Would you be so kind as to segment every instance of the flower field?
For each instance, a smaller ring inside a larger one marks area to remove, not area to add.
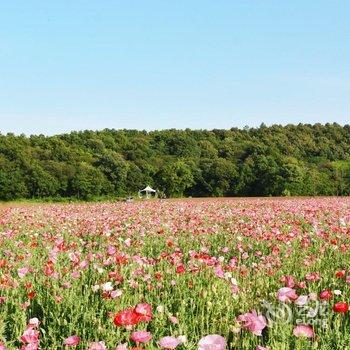
[[[109,350],[144,349],[212,350],[235,349],[305,350],[310,349],[350,349],[350,198],[293,198],[289,199],[221,199],[148,201],[128,203],[70,204],[54,204],[0,207],[0,349],[52,350],[59,349]]]

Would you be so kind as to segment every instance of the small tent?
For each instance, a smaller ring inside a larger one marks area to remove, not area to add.
[[[138,192],[139,193],[139,197],[142,198],[147,198],[147,199],[152,197],[153,196],[155,197],[157,193],[157,191],[153,189],[149,186],[146,187]]]

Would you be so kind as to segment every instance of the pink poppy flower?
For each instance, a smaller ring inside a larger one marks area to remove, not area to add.
[[[231,292],[233,295],[237,295],[239,291],[239,287],[236,285],[232,285],[231,288]]]
[[[28,327],[23,333],[21,337],[21,341],[24,343],[38,343],[39,339],[39,332],[31,327]]]
[[[174,316],[169,316],[169,318],[170,322],[174,324],[178,324],[179,322],[178,318]]]
[[[22,309],[26,310],[30,305],[30,302],[28,301],[25,302],[21,304]]]
[[[140,315],[139,316],[140,321],[147,322],[149,322],[152,318],[152,308],[150,304],[144,303],[139,303],[141,304],[137,304],[135,308],[135,312]]]
[[[104,342],[102,341],[98,342],[93,342],[89,344],[89,346],[88,350],[107,350],[107,348]]]
[[[266,318],[262,315],[258,315],[256,311],[254,309],[252,312],[240,315],[237,319],[237,320],[243,328],[250,331],[254,334],[258,336],[262,336],[262,331],[267,325]]]
[[[224,278],[224,271],[220,265],[217,265],[214,270],[215,271],[215,275],[220,278]]]
[[[135,342],[140,343],[145,343],[149,342],[152,338],[152,336],[150,332],[144,331],[136,331],[132,333],[130,338]]]
[[[127,350],[127,343],[122,343],[124,344],[119,344],[116,348],[115,350]]]
[[[297,283],[296,286],[301,289],[305,289],[306,287],[306,282],[305,281],[301,281]]]
[[[74,279],[78,279],[80,276],[80,272],[78,271],[74,271],[71,273],[71,277]]]
[[[111,295],[111,298],[114,299],[121,296],[123,293],[123,291],[119,289],[115,290],[113,290],[110,295]]]
[[[63,344],[67,346],[75,346],[79,344],[80,342],[80,337],[76,335],[71,335],[73,336],[70,336],[65,339]]]
[[[326,290],[322,290],[320,293],[320,299],[323,300],[328,300],[332,298],[332,291],[328,289],[324,289]]]
[[[285,287],[292,288],[295,286],[295,281],[293,276],[289,275],[284,275],[283,277],[282,275],[281,282],[283,282],[285,285]]]
[[[108,246],[107,251],[108,255],[112,256],[113,255],[117,252],[116,248],[113,246]]]
[[[29,269],[24,267],[25,268],[19,268],[17,271],[18,275],[20,278],[24,278],[27,273],[29,272]]]
[[[310,272],[312,273],[308,273],[305,277],[306,280],[309,281],[313,282],[316,281],[320,280],[320,274],[317,272]]]
[[[310,298],[306,295],[301,295],[295,300],[295,304],[299,306],[303,306],[307,304],[308,302],[308,298]]]
[[[312,301],[317,301],[318,299],[317,293],[311,292],[310,294],[309,292],[308,299]]]
[[[308,325],[298,325],[294,327],[293,331],[293,335],[297,337],[305,337],[310,338],[314,337],[314,332],[312,327]]]
[[[161,338],[158,342],[159,346],[164,349],[168,349],[172,350],[176,348],[181,342],[178,338],[170,336],[168,336]]]
[[[291,288],[287,287],[283,287],[278,290],[277,295],[278,300],[282,302],[288,303],[297,299],[298,297],[295,290]]]
[[[221,336],[216,334],[211,334],[213,335],[208,335],[200,339],[199,343],[198,344],[198,350],[224,350],[226,346],[226,342],[225,338]]]
[[[0,345],[0,350],[7,350],[4,344],[4,343],[1,342]]]
[[[30,344],[23,345],[21,348],[21,350],[38,350],[39,348],[39,344],[37,343],[28,343]]]

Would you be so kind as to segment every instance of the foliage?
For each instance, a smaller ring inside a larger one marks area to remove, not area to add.
[[[114,196],[132,195],[147,184],[165,192],[167,196],[253,196],[306,195],[350,195],[350,125],[342,126],[335,124],[305,124],[267,127],[221,130],[166,130],[149,132],[133,130],[111,130],[74,132],[48,137],[41,135],[27,137],[23,135],[17,136],[12,134],[0,135],[0,200],[11,200],[21,198],[70,197],[85,199],[103,195]]]

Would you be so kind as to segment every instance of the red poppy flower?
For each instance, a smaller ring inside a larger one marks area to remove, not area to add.
[[[116,254],[115,260],[116,264],[121,265],[123,265],[127,263],[128,262],[128,258],[124,255],[122,254],[118,254],[117,256]]]
[[[27,294],[27,295],[29,299],[34,299],[34,298],[36,294],[36,292],[34,291],[32,291]]]
[[[162,278],[162,274],[160,272],[156,272],[155,274],[155,278],[158,280],[161,280]]]
[[[345,313],[349,311],[349,305],[345,302],[337,302],[333,307],[333,311],[339,313]]]
[[[185,268],[184,265],[178,265],[176,268],[176,273],[180,273],[178,274],[183,273],[185,272]]]
[[[345,277],[345,270],[339,270],[341,271],[337,271],[335,275],[337,278],[341,279]]]
[[[27,282],[26,281],[24,285],[26,289],[31,289],[32,287],[32,283],[28,281]]]
[[[135,325],[141,322],[149,322],[152,318],[152,310],[151,305],[150,305],[146,303],[142,303],[137,305],[137,306],[133,308],[129,308],[122,311],[115,315],[114,320],[114,324],[117,326],[130,326]]]
[[[118,271],[110,271],[108,274],[109,278],[113,279],[117,282],[123,282],[124,278],[122,277]]]
[[[129,326],[136,325],[139,321],[139,315],[136,313],[134,308],[129,308],[122,311],[115,315],[114,320],[114,324],[117,326]]]

